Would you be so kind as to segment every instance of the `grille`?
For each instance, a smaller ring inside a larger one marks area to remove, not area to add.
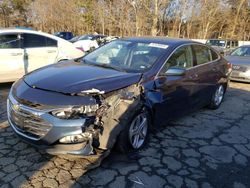
[[[248,71],[247,70],[247,67],[242,66],[238,65],[233,65],[233,70],[244,72]]]
[[[55,107],[53,106],[45,105],[32,102],[26,100],[20,99],[15,98],[15,100],[19,102],[21,104],[28,107],[40,110],[47,109],[52,109]]]
[[[18,108],[14,108],[14,107],[10,100],[9,103],[9,113],[10,119],[13,125],[19,132],[23,133],[23,134],[35,139],[38,139],[44,136],[48,133],[52,126],[47,122],[38,116],[35,115],[19,106]]]

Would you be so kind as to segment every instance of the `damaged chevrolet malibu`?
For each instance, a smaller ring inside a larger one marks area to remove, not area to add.
[[[114,41],[101,47],[79,59],[65,61],[35,70],[14,83],[9,94],[7,105],[8,111],[8,120],[14,132],[23,140],[54,155],[67,154],[84,156],[97,154],[97,151],[110,151],[113,147],[122,152],[134,151],[142,148],[145,144],[150,131],[167,125],[169,121],[196,109],[207,106],[212,109],[217,109],[223,100],[226,91],[231,70],[231,65],[215,51],[207,46],[190,40],[162,38],[147,38],[125,38]]]

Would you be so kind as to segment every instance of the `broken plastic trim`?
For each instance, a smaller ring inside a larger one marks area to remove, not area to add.
[[[80,93],[85,94],[104,94],[105,92],[106,91],[101,91],[95,88],[91,88],[93,89],[81,91]]]

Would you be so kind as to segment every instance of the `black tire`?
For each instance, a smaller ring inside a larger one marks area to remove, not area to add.
[[[209,108],[214,110],[219,108],[224,98],[224,96],[226,89],[224,85],[220,84],[216,87],[216,88],[212,96],[209,106]]]
[[[131,120],[126,126],[120,133],[117,138],[115,148],[118,151],[122,153],[126,153],[133,152],[139,150],[144,147],[146,143],[148,138],[149,132],[151,125],[151,117],[148,111],[144,110],[140,110],[142,111],[135,113],[135,114]],[[146,118],[147,126],[147,128],[144,141],[136,148],[135,148],[131,142],[131,136],[130,131],[132,128],[133,123],[134,123],[139,116],[144,117]]]

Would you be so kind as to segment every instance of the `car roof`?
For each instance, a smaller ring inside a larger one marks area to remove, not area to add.
[[[73,33],[69,31],[60,31],[58,32],[54,32],[57,33]]]
[[[28,29],[21,29],[11,28],[13,29],[9,28],[3,28],[5,29],[0,29],[0,34],[9,33],[22,33],[35,34],[40,35],[51,38],[53,39],[62,41],[63,40],[64,42],[64,39],[61,38],[51,34],[46,33],[41,31],[37,31]]]
[[[157,43],[169,45],[173,46],[178,45],[189,43],[194,43],[201,44],[203,43],[198,42],[188,39],[171,38],[165,37],[128,37],[124,38],[121,38],[121,40],[125,40],[137,42],[155,43]]]
[[[97,34],[86,34],[82,35],[79,36],[105,36],[107,35]]]
[[[220,40],[233,41],[239,41],[235,39],[229,39],[221,38],[219,39],[213,38],[211,39],[207,39],[207,41],[212,40]]]

